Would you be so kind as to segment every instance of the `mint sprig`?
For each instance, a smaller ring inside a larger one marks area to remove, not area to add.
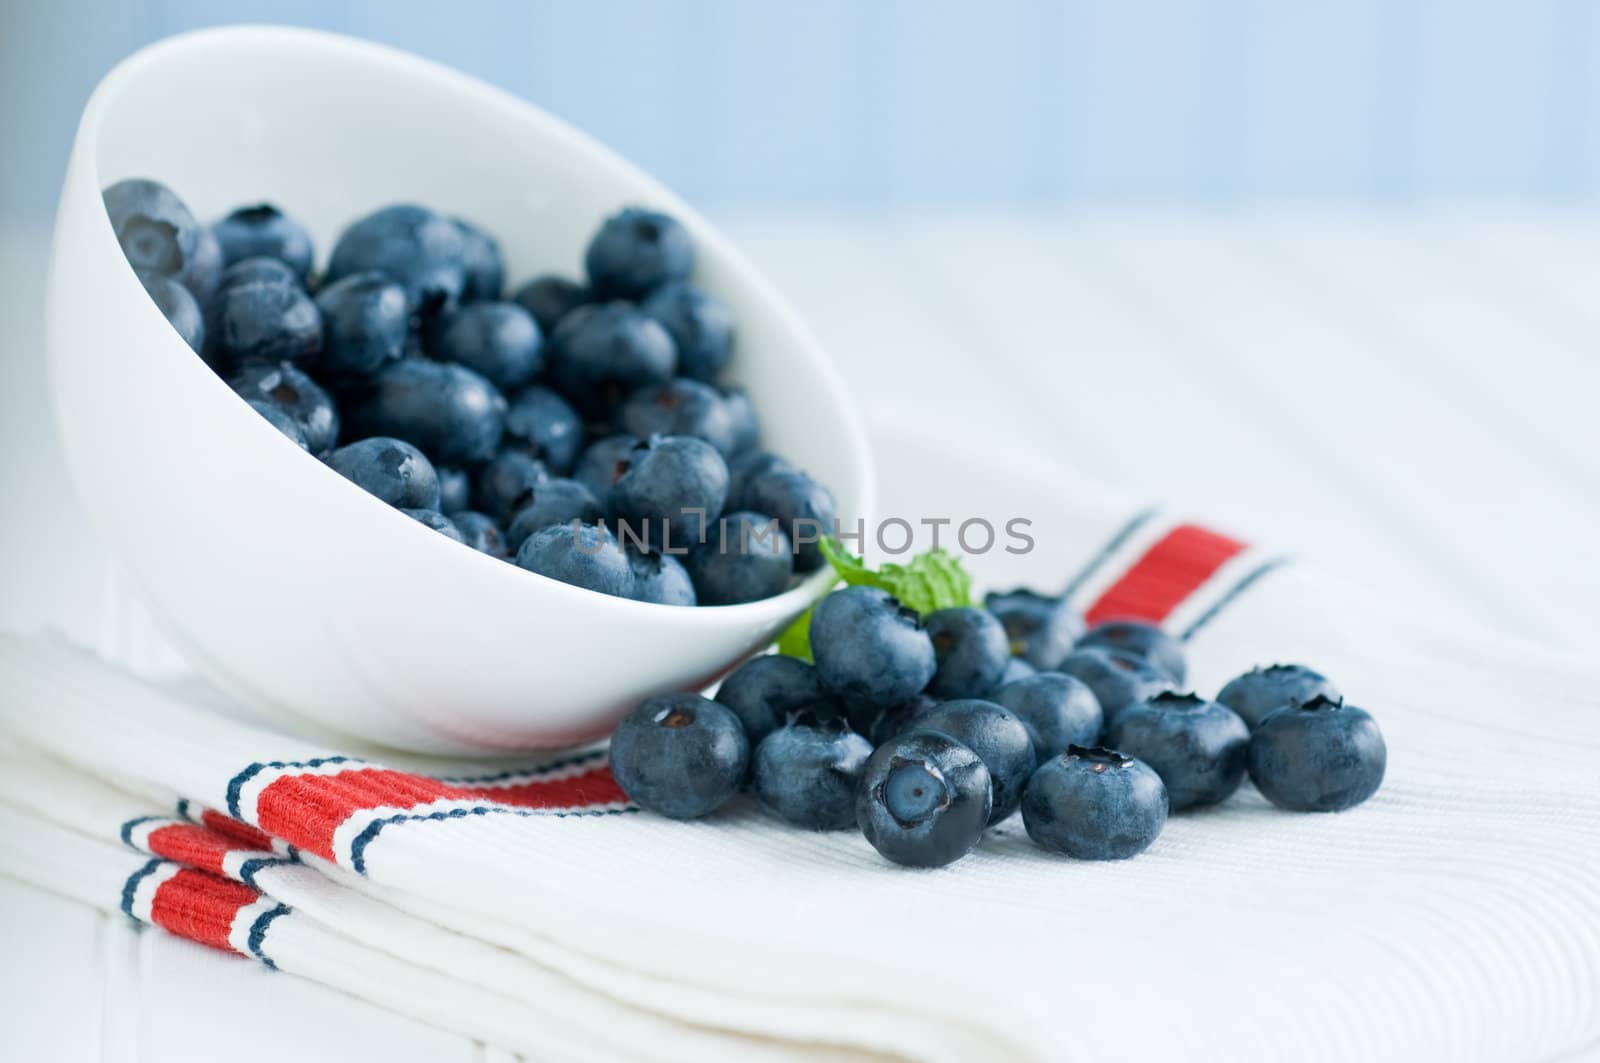
[[[957,557],[942,549],[931,550],[918,555],[906,564],[886,563],[875,570],[867,566],[863,559],[849,553],[837,539],[825,538],[819,544],[821,551],[841,580],[847,585],[876,587],[889,593],[906,606],[924,615],[939,609],[971,605],[971,580]],[[810,661],[809,629],[811,613],[809,609],[784,631],[777,643],[779,653]]]

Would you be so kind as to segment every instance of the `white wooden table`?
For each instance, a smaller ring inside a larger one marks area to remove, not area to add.
[[[1600,633],[1600,215],[1543,213],[1393,215],[1277,212],[1202,216],[1149,210],[1091,214],[950,210],[850,216],[810,212],[723,213],[727,228],[808,316],[869,412],[937,428],[956,438],[988,438],[1094,474],[1131,495],[1168,502],[1402,598],[1426,601],[1505,634],[1590,651]],[[267,1060],[298,1059],[495,1060],[495,1052],[316,988],[0,878],[1,997],[9,1002],[4,1057],[22,1060]],[[0,492],[7,508],[0,534],[0,627],[59,626],[116,658],[148,666],[168,660],[72,501],[48,424],[38,312],[48,243],[44,228],[0,224]],[[128,410],[129,432],[154,411]]]

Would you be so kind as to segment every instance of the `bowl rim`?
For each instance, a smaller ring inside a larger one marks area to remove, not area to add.
[[[738,273],[752,296],[807,355],[811,371],[818,375],[838,409],[859,517],[864,520],[873,512],[876,499],[876,470],[862,416],[825,348],[788,300],[716,225],[647,171],[595,137],[532,102],[439,61],[348,34],[268,23],[241,23],[185,31],[147,44],[119,61],[97,83],[82,111],[73,150],[86,164],[81,174],[98,206],[105,180],[101,177],[101,136],[108,112],[129,86],[153,65],[219,44],[276,47],[295,52],[316,48],[360,57],[364,61],[384,64],[404,76],[449,86],[465,106],[494,107],[517,121],[541,126],[544,134],[566,140],[577,151],[590,154],[590,162],[619,170],[641,188],[642,198],[690,224],[697,246],[710,249],[729,271]],[[387,511],[390,519],[414,526],[400,535],[413,535],[423,550],[445,550],[441,564],[492,565],[538,582],[550,592],[603,609],[647,611],[642,615],[698,616],[707,625],[768,623],[783,615],[797,617],[838,581],[829,565],[806,575],[780,594],[746,603],[684,607],[625,598],[583,588],[522,568],[512,559],[499,559],[447,538],[362,490],[313,455],[306,454],[322,471],[362,497],[372,514]],[[281,435],[247,407],[221,374],[191,352],[191,356],[221,392],[235,400],[237,417],[254,422],[254,430]],[[109,230],[110,222],[102,207],[96,221]],[[124,261],[130,283],[138,283],[132,267]],[[463,554],[478,555],[471,561],[460,560]]]

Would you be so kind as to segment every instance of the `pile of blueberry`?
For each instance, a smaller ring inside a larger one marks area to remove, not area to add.
[[[585,283],[555,275],[537,276],[504,300],[504,266],[497,241],[474,226],[418,206],[388,206],[353,223],[341,234],[320,274],[307,230],[271,205],[243,206],[208,227],[159,182],[130,178],[105,189],[104,202],[120,245],[152,298],[182,337],[269,423],[358,486],[447,537],[540,574],[604,593],[665,605],[730,605],[777,595],[822,561],[812,538],[834,528],[835,502],[828,489],[779,455],[761,450],[757,414],[743,390],[718,382],[734,350],[734,320],[726,304],[690,283],[697,252],[684,226],[666,214],[630,207],[607,219],[586,248]]]
[[[1270,802],[1295,811],[1339,811],[1360,804],[1378,789],[1385,771],[1387,747],[1372,716],[1344,701],[1329,679],[1301,665],[1278,665],[1241,674],[1210,701],[1182,690],[1187,668],[1181,644],[1152,624],[1112,621],[1087,630],[1063,601],[1025,591],[989,595],[985,608],[948,608],[920,616],[877,587],[853,586],[835,591],[814,610],[809,635],[814,664],[777,654],[754,657],[726,678],[712,701],[690,692],[653,697],[624,719],[613,737],[609,758],[616,780],[635,804],[673,818],[702,817],[748,789],[773,816],[817,831],[858,827],[877,850],[896,864],[930,867],[951,863],[974,847],[984,830],[1020,810],[1027,833],[1041,848],[1083,859],[1123,859],[1151,845],[1171,812],[1222,802],[1247,775]]]

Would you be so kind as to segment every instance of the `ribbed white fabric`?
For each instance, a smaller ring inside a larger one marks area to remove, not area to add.
[[[280,966],[489,1041],[553,1056],[610,1050],[635,1057],[746,1056],[758,1043],[776,1054],[831,1048],[933,1059],[1546,1059],[1600,1039],[1600,669],[1397,614],[1377,600],[1294,570],[1276,573],[1202,629],[1194,641],[1195,687],[1206,692],[1255,662],[1312,660],[1381,721],[1390,747],[1389,778],[1368,805],[1336,816],[1279,813],[1247,787],[1220,808],[1176,816],[1151,851],[1125,864],[1083,864],[1033,849],[1015,819],[994,829],[971,857],[938,872],[890,868],[856,835],[795,832],[740,806],[700,823],[673,824],[645,814],[564,818],[535,816],[411,822],[388,829],[365,850],[367,878],[314,861],[330,914],[355,903],[401,925],[433,927],[395,938],[334,914],[286,922],[281,944],[324,959]],[[334,752],[209,715],[56,644],[11,639],[0,643],[0,728],[31,746],[130,792],[170,791],[223,808],[227,779],[250,761],[306,759]],[[121,881],[82,849],[98,828],[17,787],[6,788],[5,871],[114,908]],[[467,956],[488,944],[514,953],[499,993],[469,976]],[[390,989],[411,968],[459,988],[449,994],[419,980],[414,995]]]

